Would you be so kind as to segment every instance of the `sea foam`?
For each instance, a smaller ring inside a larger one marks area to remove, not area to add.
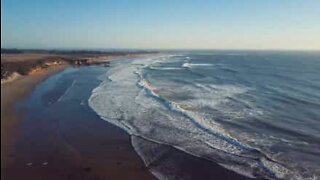
[[[169,61],[173,56],[157,56],[150,58],[142,58],[129,61],[111,63],[111,69],[108,71],[106,80],[93,90],[92,94],[89,100],[89,105],[103,119],[123,129],[133,136],[140,137],[149,141],[161,144],[165,144],[173,147],[193,155],[207,159],[239,173],[251,177],[256,177],[256,175],[271,179],[292,177],[293,173],[257,149],[241,142],[232,136],[218,123],[201,111],[202,108],[210,107],[219,110],[221,105],[221,111],[229,111],[223,104],[228,103],[228,99],[240,94],[247,92],[249,88],[241,86],[230,85],[196,84],[186,85],[181,93],[192,92],[193,98],[176,102],[167,94],[158,93],[159,87],[155,86],[147,80],[144,73],[144,69],[150,67],[156,62]],[[152,157],[144,152],[145,147],[137,142],[133,141],[133,145],[147,166],[158,158]],[[150,170],[159,178],[165,178],[165,173],[159,170]],[[184,67],[199,66],[209,66],[209,64],[188,64]]]

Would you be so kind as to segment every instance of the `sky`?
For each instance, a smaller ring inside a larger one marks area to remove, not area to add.
[[[137,49],[294,49],[311,49],[320,50],[320,0],[1,0],[1,48],[55,49],[65,48],[76,49],[105,49],[114,48]]]

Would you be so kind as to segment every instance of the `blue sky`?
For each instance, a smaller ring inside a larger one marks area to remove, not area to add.
[[[131,48],[135,49],[152,48],[177,49],[181,48],[196,49],[320,49],[320,0],[189,0],[27,0],[1,0],[1,47],[12,48]]]

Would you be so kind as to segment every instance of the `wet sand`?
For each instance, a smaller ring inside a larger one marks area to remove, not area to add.
[[[17,130],[16,126],[20,123],[19,114],[16,110],[15,106],[16,102],[20,101],[30,93],[34,88],[37,84],[54,74],[58,73],[68,66],[62,65],[64,66],[58,66],[47,69],[35,74],[27,76],[21,76],[11,82],[7,82],[1,85],[1,168],[5,167],[8,163],[9,165],[12,160],[12,147],[14,144],[14,139],[16,139],[17,134]]]
[[[4,140],[1,147],[3,153],[2,160],[2,177],[7,180],[24,179],[36,180],[45,179],[59,180],[98,179],[156,179],[148,170],[163,168],[171,174],[171,178],[200,179],[247,179],[212,162],[192,156],[168,146],[160,160],[146,167],[131,145],[131,137],[123,130],[105,121],[101,120],[86,103],[92,91],[100,82],[96,77],[107,70],[103,67],[81,67],[79,68],[70,68],[43,81],[49,76],[61,70],[48,71],[42,75],[27,77],[1,87],[2,91],[1,114],[3,120],[1,126]],[[166,162],[173,162],[174,166],[167,166]],[[19,106],[15,108],[15,102],[19,102]]]
[[[130,142],[130,138],[125,132],[102,120],[87,106],[85,110],[77,103],[68,102],[59,104],[55,107],[52,105],[49,109],[46,103],[38,107],[32,105],[33,100],[23,108],[15,107],[16,103],[29,98],[34,92],[43,87],[42,84],[50,80],[43,81],[43,80],[61,70],[62,69],[49,70],[36,75],[23,77],[10,83],[3,84],[1,88],[2,92],[1,112],[2,144],[1,149],[3,154],[1,160],[2,164],[1,175],[4,179],[28,179],[32,180],[43,179],[64,179],[68,180],[87,179],[154,179],[154,177],[144,165],[142,161],[132,148]],[[50,89],[50,94],[42,97],[44,101],[48,102],[55,98],[61,87]],[[58,114],[57,116],[50,115],[51,111]],[[89,95],[91,91],[86,91],[85,96]],[[44,82],[36,86],[40,81]],[[63,83],[68,85],[69,82]],[[58,116],[60,114],[65,116]]]

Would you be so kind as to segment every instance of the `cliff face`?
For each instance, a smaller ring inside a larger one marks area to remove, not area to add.
[[[1,78],[1,84],[2,84],[13,81],[20,77],[22,75],[18,74],[20,73],[14,72],[8,75],[3,78]]]
[[[63,64],[68,64],[74,66],[100,65],[109,66],[111,59],[132,56],[139,56],[149,54],[154,54],[154,52],[111,52],[89,51],[58,51],[32,50],[26,51],[28,50],[10,50],[2,49],[1,58],[1,79],[6,79],[14,73],[19,73],[17,74],[24,75],[33,74],[51,66],[55,66]]]
[[[36,61],[32,62],[7,62],[1,63],[1,75],[2,73],[1,79],[5,78],[9,75],[14,72],[16,72],[22,75],[26,75],[39,71],[39,70],[47,68],[51,66],[55,66],[60,65],[65,63],[66,62],[58,61],[52,61],[48,62],[44,61]]]
[[[9,70],[8,72],[2,64],[1,65],[1,79],[2,79],[8,76],[9,74]]]
[[[77,60],[71,59],[60,59],[58,60],[51,60],[49,61],[41,60],[30,62],[5,62],[1,63],[1,79],[5,79],[11,74],[14,72],[18,73],[21,75],[27,75],[37,73],[37,72],[52,66],[56,66],[64,64],[67,64],[77,66],[100,65],[99,64],[109,65],[109,62],[100,61],[96,61],[89,59],[75,59]]]

